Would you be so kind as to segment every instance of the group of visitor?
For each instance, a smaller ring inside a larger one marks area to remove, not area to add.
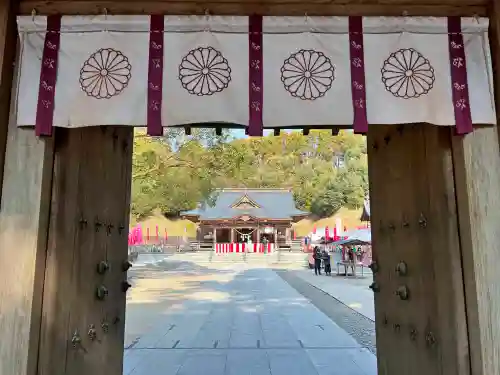
[[[326,249],[321,250],[318,246],[315,246],[313,254],[315,275],[321,275],[321,268],[322,262],[323,262],[325,274],[328,276],[332,275],[331,274],[331,262],[330,255],[326,250]]]

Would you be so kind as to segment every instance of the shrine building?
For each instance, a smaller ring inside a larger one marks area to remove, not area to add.
[[[292,192],[288,189],[262,189],[228,188],[219,191],[214,207],[200,208],[182,213],[182,217],[200,225],[197,234],[197,241],[205,245],[210,244],[216,251],[231,252],[253,251],[259,248],[259,244],[266,244],[268,249],[272,250],[279,247],[289,247],[292,239],[292,224],[300,220],[310,214],[296,208]]]

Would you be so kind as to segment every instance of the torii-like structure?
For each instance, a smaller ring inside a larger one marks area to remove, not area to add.
[[[499,92],[500,1],[492,0],[296,1],[292,0],[232,1],[151,0],[140,2],[120,0],[0,0],[0,166],[2,170],[0,224],[0,375],[60,375],[99,374],[122,375],[127,256],[133,126],[147,126],[151,135],[161,134],[163,125],[189,128],[207,120],[247,127],[249,135],[259,135],[264,127],[282,128],[349,127],[367,135],[373,240],[378,369],[380,375],[500,375],[500,288],[497,277],[500,264],[500,153],[495,94]]]

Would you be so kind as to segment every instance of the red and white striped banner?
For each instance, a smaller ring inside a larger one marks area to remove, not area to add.
[[[259,253],[265,253],[263,252],[271,253],[274,249],[274,244],[272,243],[265,244],[261,243],[255,243],[247,246],[252,246],[250,252]]]
[[[218,254],[229,253],[229,245],[231,244],[219,244],[219,243],[215,245],[215,252]]]
[[[241,243],[217,243],[215,249],[216,253],[222,254],[225,253],[241,253],[245,252],[245,244]]]
[[[241,243],[217,243],[215,246],[215,251],[217,254],[236,253],[245,253],[243,252],[252,253],[272,253],[275,249],[275,244],[271,243],[266,244],[258,243],[249,244]]]

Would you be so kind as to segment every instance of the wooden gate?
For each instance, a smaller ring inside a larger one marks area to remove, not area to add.
[[[369,133],[368,138],[372,225],[374,282],[371,287],[375,295],[377,332],[377,351],[380,374],[421,374],[469,374],[469,353],[460,248],[451,147],[452,134],[446,129],[419,124],[414,126],[394,127],[378,127]]]
[[[57,375],[100,374],[121,375],[126,281],[125,277],[131,158],[131,128],[96,128],[56,131],[53,139],[37,139],[32,129],[18,129],[14,118],[7,122],[14,50],[16,44],[15,13],[30,14],[35,9],[38,14],[144,14],[158,13],[181,14],[223,14],[246,15],[257,13],[268,15],[459,15],[468,16],[489,14],[492,25],[491,42],[494,61],[498,63],[498,5],[496,1],[470,0],[365,2],[359,3],[309,1],[230,2],[148,1],[13,1],[1,0],[0,5],[1,94],[0,111],[0,165],[4,165],[0,217],[0,375]],[[420,124],[403,126],[372,126],[368,134],[368,144],[374,250],[374,277],[379,375],[412,374],[491,375],[500,373],[500,325],[495,323],[500,315],[500,289],[497,284],[500,261],[500,153],[497,127],[480,127],[465,137],[454,137],[449,129]],[[497,74],[494,87],[500,87]]]

